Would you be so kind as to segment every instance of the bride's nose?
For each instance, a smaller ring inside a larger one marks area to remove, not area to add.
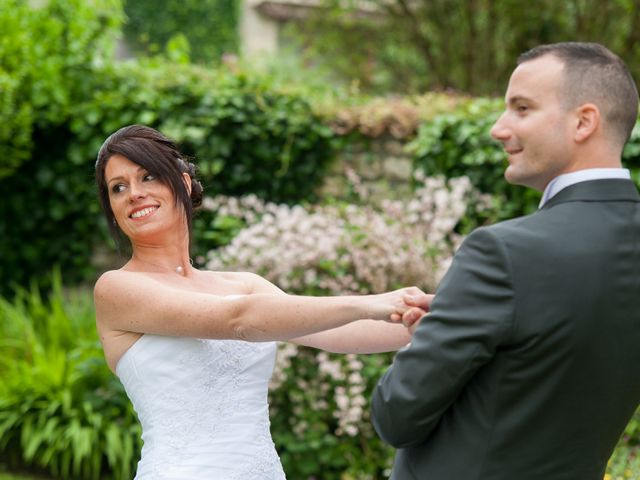
[[[129,187],[129,196],[131,201],[134,201],[145,197],[146,193],[144,188],[142,184],[137,182],[133,182]]]

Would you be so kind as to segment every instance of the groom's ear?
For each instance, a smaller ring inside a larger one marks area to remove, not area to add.
[[[575,111],[575,123],[574,140],[578,143],[582,143],[589,139],[599,129],[601,122],[600,112],[598,107],[594,104],[590,103],[586,103],[579,107]]]

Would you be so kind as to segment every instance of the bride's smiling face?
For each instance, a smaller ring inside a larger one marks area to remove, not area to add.
[[[116,222],[124,234],[131,239],[141,239],[152,234],[159,234],[170,229],[174,229],[181,223],[186,225],[184,215],[170,187],[141,166],[118,154],[114,154],[108,159],[105,169],[105,179],[111,208]]]

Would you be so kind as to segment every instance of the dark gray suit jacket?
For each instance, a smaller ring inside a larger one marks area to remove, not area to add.
[[[372,416],[375,429],[384,440],[398,449],[392,479],[458,480],[602,480],[608,458],[640,400],[640,197],[632,181],[615,179],[582,182],[561,190],[542,210],[531,215],[474,231],[464,242],[437,291],[431,313],[422,319],[410,346],[400,351],[374,391]]]

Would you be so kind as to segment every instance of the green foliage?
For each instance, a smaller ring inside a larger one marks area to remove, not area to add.
[[[37,6],[21,0],[7,0],[0,2],[0,24],[2,28],[2,40],[0,44],[0,179],[12,173],[23,162],[29,159],[34,152],[35,144],[32,132],[36,127],[46,128],[63,123],[67,118],[72,107],[84,93],[82,79],[94,64],[105,61],[114,33],[121,19],[119,0],[98,0],[91,2],[80,0],[65,0],[38,2]]]
[[[268,78],[251,75],[243,71],[210,70],[153,59],[121,65],[116,69],[104,72],[92,95],[76,109],[71,129],[77,140],[69,152],[72,160],[93,158],[103,138],[121,126],[133,123],[143,123],[158,129],[179,143],[184,153],[195,157],[208,194],[223,193],[233,195],[250,192],[264,198],[290,202],[312,197],[315,185],[324,177],[334,153],[331,130],[320,123],[307,101],[301,95],[280,93],[272,87]]]
[[[275,375],[279,385],[270,391],[270,414],[274,441],[288,478],[321,478],[325,480],[336,480],[347,479],[370,480],[388,477],[394,452],[377,437],[370,422],[370,395],[379,377],[384,373],[392,358],[391,354],[365,355],[343,355],[319,353],[315,349],[301,347],[294,350],[296,355]],[[286,355],[290,345],[284,347],[280,353]]]
[[[104,238],[98,226],[99,213],[93,181],[93,170],[91,162],[77,163],[69,161],[67,149],[73,137],[64,127],[53,127],[34,131],[34,155],[23,162],[13,175],[0,180],[0,188],[5,195],[0,203],[0,251],[7,252],[0,257],[0,293],[9,294],[12,284],[27,285],[31,280],[45,286],[50,284],[48,275],[42,274],[55,265],[64,265],[63,274],[66,282],[77,282],[94,274],[90,261],[94,243]]]
[[[339,73],[349,82],[355,82],[368,91],[383,92],[412,92],[430,90],[455,90],[480,95],[501,93],[519,54],[539,44],[571,40],[600,42],[608,46],[626,61],[637,79],[640,75],[638,40],[640,36],[640,4],[626,0],[579,0],[563,2],[544,0],[525,2],[514,0],[437,0],[409,2],[405,0],[321,0],[322,6],[309,21],[293,25],[299,45],[313,56],[315,63]]]
[[[159,53],[179,33],[189,44],[193,59],[197,61],[211,61],[218,62],[224,53],[236,53],[238,46],[239,0],[164,0],[160,9],[157,0],[125,0],[125,11],[127,18],[124,29],[127,40],[135,50],[149,54]]]
[[[0,374],[3,380],[0,386],[0,456],[13,466],[21,466],[46,471],[57,478],[66,479],[73,478],[92,479],[111,478],[124,480],[131,478],[141,444],[139,425],[120,384],[106,367],[95,330],[94,317],[90,296],[85,294],[63,294],[58,275],[54,274],[54,293],[45,301],[36,288],[19,291],[12,303],[0,298]]]
[[[91,90],[91,77],[100,65],[110,61],[109,48],[122,14],[118,0],[98,0],[90,3],[79,0],[50,0],[33,5],[19,0],[0,1],[0,24],[4,25],[0,47],[0,84],[7,85],[7,89],[0,88],[0,188],[4,194],[0,209],[0,293],[9,293],[9,287],[13,282],[25,285],[43,269],[48,270],[53,263],[65,264],[65,278],[76,281],[87,273],[91,244],[97,237],[93,196],[89,196],[91,172],[89,165],[77,165],[68,161],[67,148],[72,139],[67,126],[73,110]]]

